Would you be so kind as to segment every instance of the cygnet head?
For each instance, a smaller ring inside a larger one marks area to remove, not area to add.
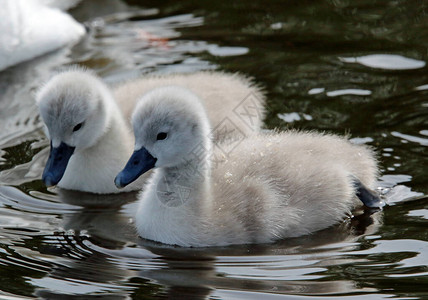
[[[127,185],[152,168],[175,167],[182,165],[191,159],[191,155],[198,146],[209,147],[208,143],[210,128],[209,122],[204,109],[198,97],[185,88],[169,86],[155,89],[147,93],[139,100],[132,117],[132,121],[135,137],[135,150],[125,167],[118,175],[115,180],[116,186],[120,188]]]
[[[108,125],[109,121],[111,105],[109,105],[111,96],[107,87],[93,74],[89,71],[78,68],[71,69],[57,74],[39,89],[36,95],[36,101],[39,106],[40,114],[46,127],[47,134],[51,142],[51,149],[49,158],[44,171],[42,179],[47,186],[56,185],[61,179],[66,169],[69,160],[73,153],[93,146],[104,133]]]

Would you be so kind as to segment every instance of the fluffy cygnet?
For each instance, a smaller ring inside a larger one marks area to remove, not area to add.
[[[137,105],[132,118],[135,137],[135,150],[125,167],[115,179],[117,187],[124,187],[152,168],[156,168],[140,196],[136,222],[138,233],[144,238],[168,244],[198,247],[253,243],[268,243],[279,239],[304,235],[326,228],[344,219],[362,200],[380,200],[369,188],[374,188],[377,172],[376,161],[371,150],[364,146],[354,145],[344,138],[320,133],[291,131],[266,134],[257,134],[238,140],[233,140],[214,145],[210,138],[211,126],[203,105],[196,95],[183,88],[171,86],[153,90],[142,97]]]
[[[127,116],[133,109],[136,101],[147,89],[173,83],[189,87],[202,98],[210,109],[209,117],[212,124],[220,124],[226,119],[232,121],[234,126],[232,131],[217,131],[216,138],[221,139],[239,134],[247,135],[259,129],[262,123],[264,98],[259,88],[253,85],[250,80],[242,76],[211,72],[202,72],[186,75],[149,76],[120,84],[112,92],[106,84],[92,72],[86,69],[73,67],[54,76],[38,90],[36,98],[51,146],[50,154],[42,178],[47,186],[57,185],[61,188],[96,193],[116,193],[121,191],[114,186],[114,179],[132,152],[134,139],[128,124]],[[127,187],[124,191],[140,189],[145,176],[137,182]],[[253,108],[250,115],[244,114],[247,107]]]

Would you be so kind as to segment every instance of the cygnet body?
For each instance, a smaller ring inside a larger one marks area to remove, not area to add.
[[[229,139],[233,136],[237,137],[247,136],[259,131],[260,127],[263,125],[265,97],[260,88],[256,85],[248,78],[239,74],[229,74],[221,72],[206,72],[201,72],[181,74],[157,75],[152,75],[129,81],[121,84],[114,89],[114,96],[118,102],[127,119],[130,119],[136,103],[145,93],[159,87],[168,86],[177,86],[186,88],[193,92],[202,100],[212,127],[213,138],[217,142],[225,139]],[[222,125],[226,125],[228,130],[225,132]]]
[[[163,243],[189,247],[221,246],[233,244],[266,243],[284,238],[305,235],[328,227],[342,220],[351,213],[352,209],[361,204],[357,196],[363,191],[374,187],[377,173],[376,161],[371,150],[364,146],[352,144],[344,138],[332,135],[293,131],[256,134],[240,140],[233,140],[214,145],[210,137],[211,128],[204,107],[196,95],[187,90],[173,86],[168,88],[156,89],[143,96],[137,105],[132,119],[135,137],[135,150],[124,169],[115,179],[117,187],[125,186],[152,168],[156,168],[140,197],[139,209],[136,215],[136,227],[141,237]]]
[[[242,76],[208,72],[202,72],[189,75],[179,75],[149,76],[120,84],[113,91],[91,71],[75,67],[57,74],[38,90],[36,97],[42,119],[46,126],[46,131],[51,143],[50,155],[42,177],[47,186],[56,185],[61,188],[96,193],[114,193],[139,189],[144,181],[146,176],[141,177],[139,181],[122,190],[117,189],[114,183],[114,178],[126,162],[133,149],[134,139],[130,128],[128,115],[132,110],[138,97],[148,88],[173,83],[190,87],[204,99],[212,112],[209,116],[214,124],[221,123],[224,118],[234,118],[237,132],[248,134],[258,129],[262,123],[264,98],[259,88],[251,84],[250,80]],[[243,121],[239,114],[233,112],[233,108],[239,106],[246,96],[252,96],[251,100],[256,104],[258,115],[252,119],[252,127]],[[217,139],[223,139],[230,134],[219,135]],[[225,82],[232,82],[233,86],[223,86]],[[198,86],[198,82],[206,82]]]

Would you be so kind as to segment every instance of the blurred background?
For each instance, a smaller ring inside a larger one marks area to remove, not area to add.
[[[282,295],[294,299],[299,296],[312,297],[379,299],[393,297],[400,299],[422,299],[428,297],[428,184],[427,179],[428,153],[428,3],[424,1],[385,0],[265,1],[148,1],[94,0],[88,1],[0,0],[0,191],[0,297],[37,297],[51,299],[60,297],[123,299],[150,299],[183,297],[187,299],[270,299]],[[46,190],[40,179],[49,149],[34,100],[34,91],[57,70],[71,64],[79,64],[92,69],[108,83],[113,84],[150,73],[192,72],[202,70],[238,72],[251,77],[264,88],[268,99],[265,128],[317,130],[350,135],[353,142],[373,146],[377,151],[381,168],[378,187],[389,204],[381,213],[359,212],[342,224],[309,237],[284,241],[271,245],[229,247],[212,249],[182,249],[151,244],[136,238],[132,226],[132,213],[135,208],[135,195],[103,197]]]

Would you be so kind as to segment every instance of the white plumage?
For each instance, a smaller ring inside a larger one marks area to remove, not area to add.
[[[356,196],[359,187],[374,188],[377,171],[377,166],[371,150],[364,146],[354,145],[344,138],[326,134],[292,131],[261,134],[256,133],[241,140],[229,140],[215,146],[209,136],[211,130],[208,117],[197,96],[187,90],[177,87],[164,87],[150,92],[143,96],[137,105],[133,117],[134,134],[136,138],[135,151],[125,168],[116,178],[117,186],[125,186],[142,171],[134,169],[141,167],[144,171],[152,167],[156,168],[140,197],[139,209],[136,215],[136,226],[141,237],[163,243],[197,247],[252,243],[266,243],[283,238],[305,235],[328,227],[348,216],[352,209],[361,203]]]
[[[238,75],[210,72],[202,72],[186,75],[146,76],[142,78],[120,84],[112,91],[92,72],[79,68],[72,68],[56,75],[40,88],[36,96],[41,116],[47,128],[47,134],[51,141],[51,156],[56,156],[49,160],[43,178],[47,185],[57,185],[62,188],[97,193],[116,193],[120,191],[114,184],[114,178],[123,166],[133,149],[133,136],[128,124],[129,116],[139,96],[149,89],[172,83],[190,88],[201,97],[209,108],[209,118],[213,124],[219,123],[226,117],[232,120],[241,133],[249,134],[262,125],[264,97],[259,88],[253,85],[249,79]],[[252,96],[259,113],[253,120],[253,126],[248,126],[234,110],[248,96]],[[143,175],[139,181],[127,187],[125,191],[139,189],[144,179]],[[225,139],[225,135],[218,134],[217,139]],[[59,157],[65,161],[61,162],[54,159]],[[69,160],[63,158],[71,153]]]

